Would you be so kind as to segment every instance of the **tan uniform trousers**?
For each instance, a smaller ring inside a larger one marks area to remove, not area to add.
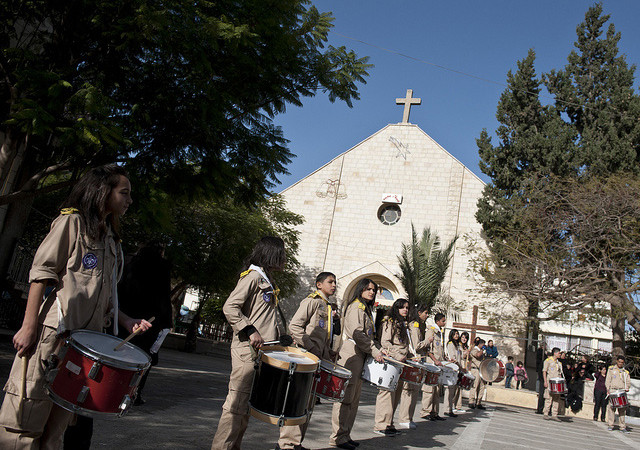
[[[545,388],[544,394],[544,398],[547,400],[543,409],[543,415],[547,416],[551,410],[553,418],[558,416],[561,400],[561,394],[551,394],[548,388]]]
[[[379,390],[376,400],[374,430],[384,430],[388,427],[393,426],[393,417],[401,396],[404,384],[406,384],[401,380],[400,380],[395,391],[391,391],[380,389]]]
[[[308,414],[307,421],[300,425],[284,426],[280,428],[280,436],[278,442],[279,447],[282,449],[293,449],[297,446],[301,445],[306,433],[316,401],[316,396],[311,394],[307,408]]]
[[[486,389],[486,383],[480,376],[479,370],[476,368],[472,368],[471,372],[475,377],[474,384],[470,391],[469,396],[469,404],[472,405],[474,404],[481,405]]]
[[[446,386],[447,394],[446,401],[445,405],[447,406],[449,412],[452,412],[456,405],[461,395],[460,387],[456,385],[456,386]]]
[[[26,391],[23,406],[22,418],[17,416],[20,400],[20,390],[22,379],[22,359],[16,355],[9,378],[5,387],[6,394],[0,412],[0,448],[4,450],[33,449],[59,449],[62,445],[63,434],[74,414],[54,404],[48,397],[44,389],[45,373],[45,367],[44,363],[51,354],[55,352],[61,341],[57,338],[56,331],[51,327],[39,326],[36,347],[28,359]]]
[[[232,368],[229,384],[229,391],[225,402],[222,407],[222,412],[211,448],[213,450],[240,450],[241,442],[249,422],[249,403],[254,373],[254,360],[249,347],[231,348]]]
[[[358,375],[362,373],[362,369],[364,364],[364,360],[355,355],[346,360],[344,367],[351,371],[353,375],[349,382],[345,391],[344,399],[340,402],[334,403],[332,413],[332,433],[330,437],[330,445],[336,445],[342,444],[351,440],[350,433],[354,424],[358,409],[362,385],[362,378]]]
[[[462,410],[462,406],[463,396],[462,390],[459,386],[459,388],[456,395],[455,402],[455,408],[459,410]]]
[[[407,423],[412,422],[420,393],[421,386],[410,383],[404,383],[404,385],[401,394],[400,403],[398,408],[399,414],[399,423]]]
[[[613,427],[615,420],[614,414],[617,412],[618,416],[619,426],[621,430],[626,429],[626,424],[625,420],[627,408],[626,407],[622,408],[613,408],[610,400],[607,405],[607,420],[609,427]]]
[[[423,395],[422,400],[422,407],[420,415],[423,417],[429,415],[438,415],[439,412],[440,394],[441,385],[432,386],[428,385],[423,385],[422,388]]]

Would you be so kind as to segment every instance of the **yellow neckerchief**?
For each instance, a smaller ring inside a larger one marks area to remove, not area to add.
[[[272,286],[272,292],[274,296],[274,306],[278,307],[278,303],[279,301],[278,296],[280,292],[280,290],[277,286],[273,285]],[[247,270],[241,273],[240,275],[240,279],[244,278],[244,277],[254,270],[252,269],[247,269]]]
[[[327,314],[328,312],[327,319],[328,322],[327,327],[327,338],[329,341],[331,340],[333,323],[332,310],[332,306],[322,292],[317,289],[315,292],[309,295],[309,297],[314,298],[320,298],[326,302],[327,308]]]
[[[71,208],[65,208],[61,209],[60,214],[63,215],[68,215],[76,213],[80,212],[79,211],[78,209],[69,207]]]
[[[559,360],[553,360],[555,359],[551,356],[549,356],[546,361],[550,360],[555,363],[557,373],[558,371],[559,373],[559,375],[563,375],[563,370],[562,365]]]

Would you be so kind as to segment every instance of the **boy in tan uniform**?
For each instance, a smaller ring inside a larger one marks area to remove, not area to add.
[[[607,396],[617,391],[623,390],[628,392],[630,388],[630,374],[624,367],[624,356],[620,355],[616,357],[616,364],[609,367],[605,380],[605,386],[607,390]],[[607,407],[608,423],[608,430],[612,432],[615,418],[613,414],[617,409],[620,431],[624,433],[629,433],[626,427],[625,419],[627,407],[622,407],[614,409],[610,399]]]
[[[434,336],[430,337],[431,341],[425,338],[424,324],[428,316],[426,305],[420,305],[415,312],[411,310],[410,314],[414,319],[409,324],[409,342],[410,358],[420,360],[422,355],[426,355],[426,350]],[[421,386],[416,385],[409,383],[404,383],[401,395],[399,409],[399,418],[398,429],[416,429],[417,427],[413,420]]]
[[[437,313],[434,317],[435,325],[428,328],[425,339],[431,341],[428,347],[427,355],[428,357],[427,361],[438,366],[442,366],[442,362],[444,359],[443,328],[446,323],[446,317],[441,313]],[[440,395],[439,394],[441,385],[434,386],[422,385],[423,394],[421,418],[428,418],[433,421],[438,420],[447,420],[438,415]]]
[[[328,299],[336,292],[336,278],[334,274],[329,272],[322,272],[316,278],[316,291],[303,300],[290,322],[289,327],[290,333],[296,344],[324,360],[329,361],[335,359],[335,352],[329,347],[334,330],[332,328],[333,320],[333,308]],[[280,428],[280,438],[275,450],[286,449],[306,450],[302,444],[316,400],[315,395],[311,395],[308,407],[308,418],[306,422],[300,425],[284,426]]]
[[[346,305],[342,321],[342,345],[337,362],[352,372],[352,376],[346,389],[344,399],[340,402],[334,403],[332,415],[332,433],[330,437],[330,445],[349,450],[354,450],[359,444],[351,439],[350,433],[354,423],[358,408],[362,383],[361,375],[365,360],[369,354],[379,362],[383,362],[383,353],[379,343],[374,340],[375,332],[371,309],[377,290],[377,286],[372,280],[365,278],[358,283],[352,297]]]
[[[559,420],[558,413],[560,405],[561,395],[559,394],[552,394],[549,390],[549,380],[552,378],[563,378],[563,372],[561,363],[558,359],[560,355],[560,349],[556,347],[552,349],[552,355],[545,360],[543,367],[543,376],[545,392],[544,397],[547,401],[544,406],[543,413],[544,418],[547,419]],[[551,410],[552,417],[547,416]]]
[[[232,369],[229,382],[229,391],[223,407],[217,430],[211,446],[211,450],[238,450],[249,421],[249,401],[253,381],[256,352],[265,342],[277,339],[279,334],[276,321],[277,291],[272,284],[267,273],[276,270],[282,270],[286,261],[286,257],[283,240],[276,237],[265,237],[259,241],[248,260],[248,269],[241,274],[237,285],[224,304],[223,311],[234,332],[231,347]],[[268,264],[278,264],[269,268]]]
[[[472,409],[476,408],[482,410],[486,409],[481,403],[485,393],[486,387],[486,383],[480,375],[480,364],[484,358],[484,354],[481,347],[485,342],[482,338],[476,338],[476,344],[470,352],[471,373],[475,376],[474,384],[469,394],[469,407]]]

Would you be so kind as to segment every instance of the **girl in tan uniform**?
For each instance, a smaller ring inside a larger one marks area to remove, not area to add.
[[[403,299],[397,299],[384,317],[381,342],[382,347],[390,357],[398,361],[403,362],[410,356],[408,341],[408,333],[407,320],[409,309],[409,304],[407,300]],[[394,436],[398,433],[393,424],[393,416],[402,392],[404,382],[400,380],[395,391],[393,392],[380,388],[376,400],[374,433],[381,434],[387,436]]]
[[[322,272],[316,278],[316,291],[311,294],[303,300],[290,322],[289,327],[290,333],[296,344],[324,360],[331,361],[335,358],[335,354],[330,345],[334,331],[332,327],[333,321],[333,306],[328,300],[336,291],[336,278],[334,274],[329,272]],[[284,426],[280,428],[280,438],[275,450],[284,449],[303,449],[302,444],[316,400],[315,395],[311,395],[308,407],[309,413],[307,421],[300,425]]]
[[[131,186],[126,173],[121,167],[111,165],[91,169],[75,185],[60,214],[52,223],[50,231],[37,250],[29,276],[31,283],[22,327],[12,339],[17,352],[9,379],[4,388],[6,393],[0,414],[0,449],[40,448],[60,448],[66,427],[74,415],[50,401],[45,390],[45,368],[50,362],[55,365],[55,354],[70,331],[83,329],[101,332],[113,323],[116,334],[118,323],[129,331],[146,330],[152,325],[146,321],[132,319],[118,310],[116,283],[121,274],[123,258],[120,244],[118,220],[132,202]],[[26,392],[22,400],[22,364],[26,365]],[[49,285],[55,288],[43,302],[45,290]],[[22,401],[22,416],[18,415]]]
[[[238,283],[224,304],[223,311],[234,332],[231,347],[232,368],[229,384],[229,390],[212,444],[212,450],[235,450],[240,449],[243,436],[249,422],[249,401],[254,373],[256,351],[266,342],[276,340],[279,334],[276,319],[277,295],[278,291],[273,284],[271,273],[283,269],[286,261],[284,242],[278,237],[267,236],[261,239],[254,248],[245,265],[246,269],[240,276]]]
[[[374,340],[375,333],[371,307],[372,308],[378,287],[372,280],[365,278],[358,283],[351,298],[344,306],[344,313],[342,317],[343,341],[337,362],[352,372],[352,376],[346,389],[344,398],[341,402],[333,404],[332,425],[333,431],[330,438],[330,445],[349,450],[355,449],[359,444],[351,439],[350,433],[356,417],[362,384],[361,374],[366,357],[371,354],[378,362],[382,362],[384,353],[379,343]]]
[[[482,350],[482,345],[486,342],[480,338],[476,338],[476,344],[470,352],[471,372],[475,377],[474,384],[470,392],[469,399],[469,408],[487,409],[481,403],[485,393],[486,387],[486,383],[480,375],[480,364],[484,358],[484,354]]]
[[[459,348],[461,352],[461,359],[460,370],[464,372],[468,372],[470,367],[469,360],[469,354],[470,352],[468,342],[469,344],[469,333],[465,331],[460,334],[460,339]],[[462,408],[462,402],[463,398],[461,389],[459,390],[459,394],[456,399],[456,403],[454,411],[456,413],[461,413],[465,412]]]
[[[425,338],[425,324],[428,314],[426,305],[419,305],[418,307],[410,308],[408,329],[409,339],[408,343],[411,358],[419,362],[426,354],[426,350],[431,341]],[[417,425],[413,422],[413,418],[422,387],[409,383],[404,383],[399,406],[399,418],[398,429],[416,429]]]
[[[449,334],[449,340],[447,344],[447,354],[450,361],[458,365],[460,371],[463,370],[462,350],[460,346],[460,334],[458,330],[452,329]],[[455,411],[455,407],[459,397],[461,395],[460,386],[457,385],[453,386],[447,386],[447,400],[448,410],[445,414],[451,417],[456,417]]]

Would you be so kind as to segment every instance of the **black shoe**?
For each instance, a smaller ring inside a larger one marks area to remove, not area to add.
[[[351,440],[349,440],[348,443],[355,447],[357,447],[361,444],[359,442]]]
[[[444,414],[446,415],[453,418],[453,417],[457,417],[458,415],[452,412],[448,412]]]
[[[315,403],[316,405],[321,404],[321,401],[319,397],[316,397],[316,403]]]
[[[535,411],[535,414],[539,414],[541,415],[544,413],[541,411]]]
[[[469,408],[474,409],[476,408],[476,405],[474,404],[469,404]]]
[[[477,407],[477,409],[486,410],[486,407],[482,406],[484,405],[479,404],[475,407]]]
[[[356,447],[349,443],[350,442],[346,442],[341,444],[336,444],[336,447],[339,448],[347,450],[355,450]]]
[[[439,421],[443,421],[446,420],[446,419],[438,415],[434,416],[434,419]]]
[[[436,416],[432,415],[428,415],[430,416],[427,416],[430,421],[434,421],[438,420],[436,418]]]

